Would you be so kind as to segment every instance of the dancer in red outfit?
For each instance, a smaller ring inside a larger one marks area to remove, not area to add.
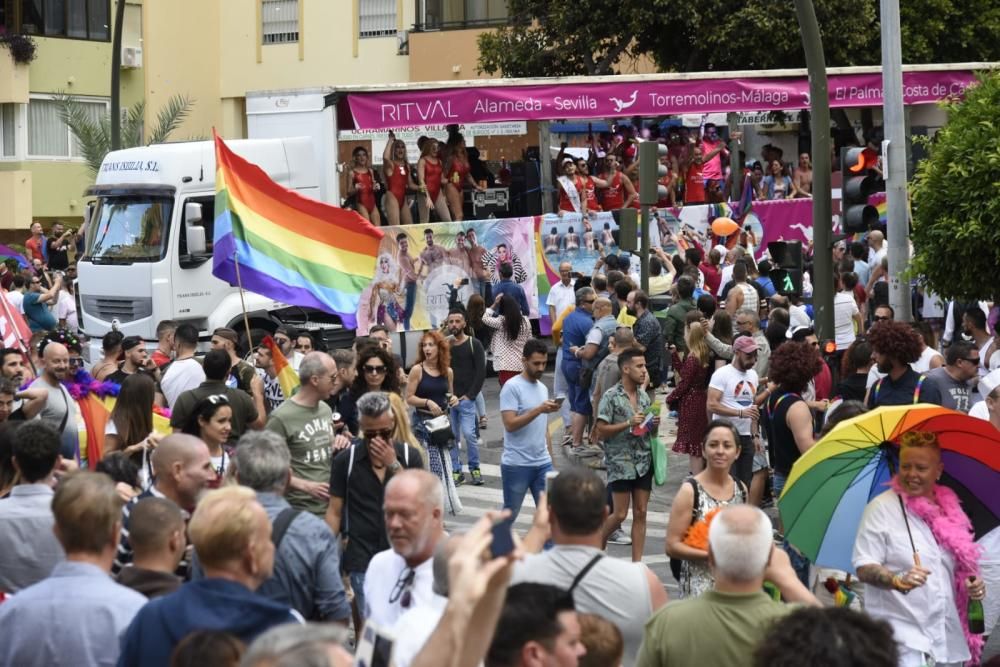
[[[381,186],[370,166],[368,151],[359,145],[352,153],[353,163],[347,190],[348,197],[355,196],[354,209],[365,218],[376,225],[381,225],[380,214],[376,202]]]
[[[390,131],[387,144],[383,153],[382,169],[387,185],[387,191],[383,198],[383,205],[389,225],[412,224],[412,217],[410,205],[411,200],[406,197],[408,192],[416,191],[416,185],[412,179],[410,166],[407,159],[407,150],[404,141],[396,139],[394,133]]]

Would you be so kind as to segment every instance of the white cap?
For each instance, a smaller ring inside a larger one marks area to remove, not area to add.
[[[991,393],[1000,383],[1000,368],[999,368],[992,371],[979,379],[979,393],[984,397]]]

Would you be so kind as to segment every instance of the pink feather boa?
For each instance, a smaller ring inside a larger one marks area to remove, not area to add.
[[[983,650],[983,636],[970,634],[968,630],[967,606],[969,601],[966,585],[967,578],[979,576],[980,547],[974,542],[971,522],[962,509],[959,499],[953,490],[941,485],[935,485],[934,500],[909,495],[903,489],[897,476],[893,476],[890,484],[893,491],[903,499],[907,511],[921,518],[929,527],[938,545],[950,554],[954,560],[953,591],[966,642],[972,655],[971,664],[978,664]]]

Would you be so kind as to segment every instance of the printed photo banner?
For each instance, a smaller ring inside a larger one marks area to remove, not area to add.
[[[451,298],[455,298],[464,305],[474,293],[482,294],[490,306],[491,285],[499,281],[497,273],[501,263],[513,263],[515,281],[525,290],[531,318],[538,318],[538,288],[535,245],[534,218],[529,217],[380,228],[386,233],[378,249],[376,273],[372,283],[362,292],[357,318],[359,334],[367,333],[371,326],[382,324],[392,332],[438,328],[446,321]]]
[[[362,130],[382,129],[419,124],[479,123],[511,121],[599,118],[624,116],[650,116],[731,112],[787,111],[810,108],[808,80],[805,76],[782,78],[655,80],[583,83],[555,83],[519,86],[474,86],[377,92],[348,93],[348,103],[356,128]],[[903,73],[904,103],[908,105],[933,103],[943,98],[960,94],[976,81],[973,71],[943,70]],[[829,76],[830,107],[859,107],[880,106],[883,101],[882,74],[876,72],[867,74],[834,74]]]
[[[558,266],[563,262],[570,262],[574,271],[586,276],[592,275],[597,259],[603,255],[622,254],[614,240],[618,227],[611,212],[593,213],[585,223],[579,213],[535,217],[537,264],[540,268],[537,284],[541,331],[544,335],[550,331],[546,299],[551,286],[559,280]],[[741,233],[746,233],[758,259],[763,255],[769,242],[781,240],[799,240],[806,244],[812,243],[812,199],[794,199],[777,201],[754,201],[751,210],[741,222]],[[738,240],[735,235],[722,239],[710,235],[710,223],[718,217],[733,215],[728,205],[700,205],[666,209],[654,209],[650,236],[650,245],[662,247],[668,255],[682,253],[688,246],[680,231],[687,228],[703,239],[706,253],[715,244],[733,246]],[[637,267],[638,258],[630,253],[631,266]],[[638,277],[638,269],[632,272]]]

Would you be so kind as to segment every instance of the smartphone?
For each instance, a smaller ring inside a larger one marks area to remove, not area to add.
[[[369,620],[365,625],[355,656],[354,666],[359,667],[390,667],[395,638],[385,630]]]
[[[546,473],[545,478],[545,491],[547,500],[550,496],[551,490],[551,486],[554,479],[559,475],[559,471],[552,470]]]
[[[513,533],[512,534],[513,522],[513,518],[507,518],[494,523],[492,529],[491,555],[495,558],[504,556],[512,552],[514,548]]]
[[[558,396],[553,399],[555,402],[561,406],[564,401],[566,397],[564,396]]]
[[[465,278],[461,280],[459,284],[462,286],[469,285],[470,281],[468,278]]]

